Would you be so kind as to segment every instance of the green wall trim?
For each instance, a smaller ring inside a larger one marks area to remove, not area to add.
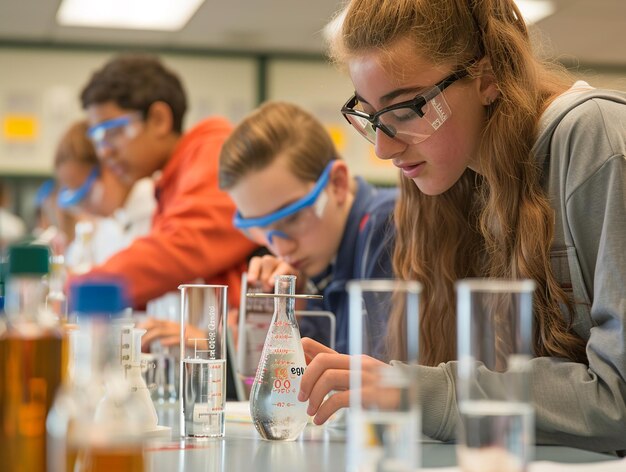
[[[268,86],[268,66],[269,58],[266,56],[259,56],[257,59],[257,105],[259,105],[265,101],[268,97],[269,93]]]

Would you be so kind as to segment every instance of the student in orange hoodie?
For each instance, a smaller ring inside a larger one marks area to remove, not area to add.
[[[90,274],[121,275],[127,278],[129,293],[134,307],[142,307],[149,300],[176,289],[178,285],[202,279],[207,283],[228,285],[230,306],[238,306],[241,272],[245,270],[247,258],[256,247],[231,225],[235,208],[227,194],[218,188],[218,157],[222,144],[233,128],[225,119],[214,117],[205,119],[186,133],[181,130],[186,106],[186,98],[180,79],[155,57],[127,55],[117,57],[95,72],[81,94],[82,106],[86,111],[90,127],[87,133],[95,145],[100,161],[128,184],[149,176],[154,177],[157,206],[151,231],[147,236],[136,239],[128,248],[114,255],[103,264],[94,268]]]

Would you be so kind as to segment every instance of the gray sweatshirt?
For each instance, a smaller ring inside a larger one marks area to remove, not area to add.
[[[572,322],[575,330],[587,343],[588,366],[557,358],[539,357],[532,360],[532,392],[536,418],[536,438],[538,443],[564,445],[604,452],[626,450],[626,93],[580,87],[578,82],[575,87],[555,100],[541,118],[539,136],[533,150],[544,170],[544,185],[556,213],[555,240],[551,250],[551,260],[554,272],[562,287],[571,289],[576,308]],[[423,410],[423,430],[428,436],[443,440],[455,439],[458,420],[455,386],[457,363],[453,361],[434,367],[419,367]],[[495,397],[503,388],[500,374],[481,370],[480,385]]]

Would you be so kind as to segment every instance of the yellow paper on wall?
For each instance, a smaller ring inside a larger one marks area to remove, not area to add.
[[[8,141],[33,141],[37,138],[38,132],[38,121],[36,117],[32,115],[15,115],[6,115],[3,119],[3,131],[4,139]]]
[[[338,152],[341,153],[345,148],[346,142],[345,131],[338,125],[327,125],[326,128]]]

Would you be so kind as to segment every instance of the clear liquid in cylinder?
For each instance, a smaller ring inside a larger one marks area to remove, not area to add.
[[[250,396],[250,406],[252,419],[255,426],[262,438],[270,440],[282,440],[289,441],[297,438],[308,422],[307,403],[298,401],[297,397],[300,387],[300,382],[306,366],[304,355],[297,326],[290,322],[281,320],[273,323],[270,327]]]
[[[14,333],[5,333],[0,339],[0,454],[3,470],[14,471],[30,471],[37,472],[46,470],[46,418],[63,377],[63,371],[67,363],[67,353],[65,343],[58,333],[44,333],[32,337],[28,337]]]

